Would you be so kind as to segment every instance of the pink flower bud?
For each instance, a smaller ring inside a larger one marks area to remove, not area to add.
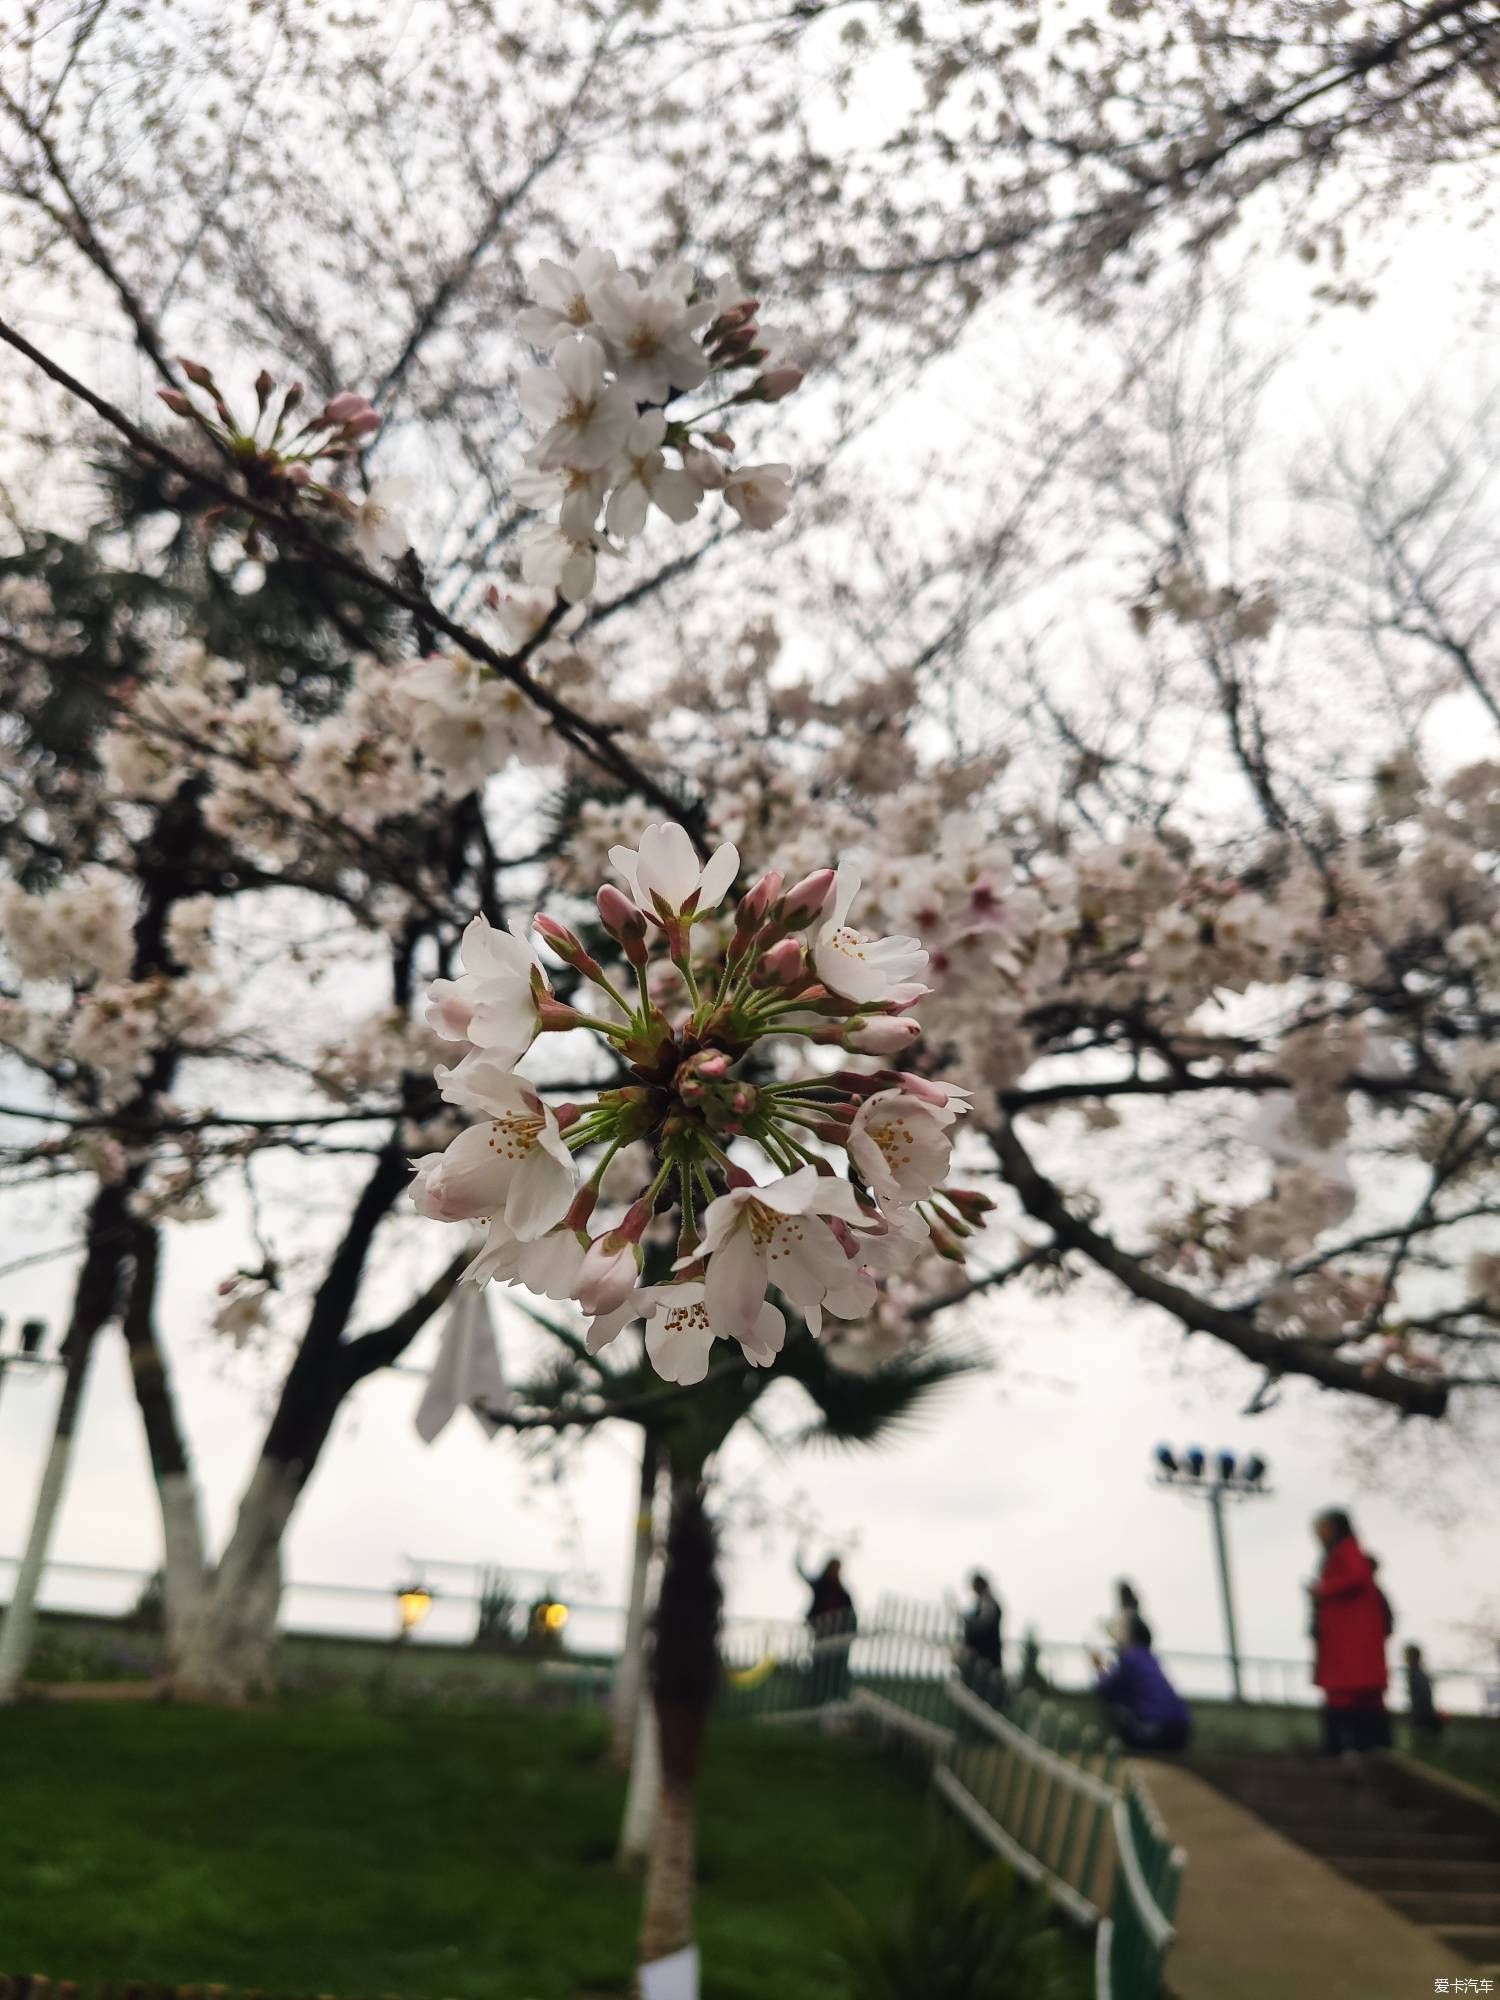
[[[158,398],[178,416],[189,416],[193,414],[193,405],[183,393],[174,389],[162,388],[157,391]]]
[[[533,917],[533,928],[557,954],[569,963],[574,962],[584,951],[581,941],[569,929],[543,912]]]
[[[727,476],[726,470],[720,459],[712,452],[702,448],[690,448],[683,453],[684,468],[693,479],[707,491],[723,490]]]
[[[371,435],[380,428],[382,420],[379,414],[371,408],[350,420],[344,427],[348,435],[354,439]]]
[[[794,938],[783,938],[763,954],[751,974],[751,984],[756,987],[776,985],[791,987],[803,977],[803,951],[800,941]]]
[[[598,1199],[599,1189],[590,1183],[579,1188],[560,1226],[576,1233],[585,1228]]]
[[[582,1114],[580,1106],[570,1101],[554,1107],[554,1114],[559,1130],[566,1130],[577,1121]]]
[[[778,402],[796,391],[801,385],[804,379],[803,371],[793,366],[782,366],[765,372],[751,385],[759,400],[766,403]]]
[[[731,1191],[735,1190],[754,1188],[757,1184],[753,1176],[749,1172],[735,1164],[730,1164],[723,1169],[726,1185]]]
[[[721,450],[733,452],[735,448],[735,443],[731,435],[721,429],[704,433],[707,442]]]
[[[795,884],[783,897],[778,912],[779,921],[788,928],[802,928],[821,912],[834,885],[835,871],[826,867],[813,872]]]
[[[178,363],[183,373],[192,384],[211,391],[215,390],[214,380],[210,371],[203,365],[183,356],[177,356]]]
[[[919,1024],[909,1017],[878,1017],[870,1018],[857,1016],[846,1025],[842,1038],[843,1047],[851,1051],[888,1057],[902,1052],[919,1039],[921,1032]]]
[[[695,1066],[700,1075],[715,1081],[726,1074],[730,1065],[728,1056],[721,1051],[714,1051],[700,1056],[697,1060]]]
[[[327,402],[321,414],[323,422],[332,427],[343,426],[359,416],[370,408],[366,399],[356,392],[339,392]]]
[[[299,461],[293,463],[287,467],[284,475],[287,483],[300,488],[311,484],[311,471],[307,464]]]
[[[644,938],[646,931],[646,919],[644,913],[622,892],[611,884],[605,884],[600,887],[596,895],[596,903],[601,921],[611,936],[622,943],[633,937]]]

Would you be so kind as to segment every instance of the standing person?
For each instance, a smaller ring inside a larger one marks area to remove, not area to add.
[[[847,1698],[850,1683],[849,1653],[857,1623],[853,1600],[843,1583],[840,1558],[831,1556],[817,1575],[809,1574],[798,1557],[797,1572],[812,1593],[806,1619],[813,1636],[813,1703],[817,1706]]]
[[[1096,1673],[1096,1689],[1112,1730],[1131,1749],[1171,1752],[1185,1748],[1191,1736],[1191,1711],[1169,1680],[1148,1642],[1142,1642],[1124,1609],[1108,1628],[1118,1650],[1114,1663],[1108,1666],[1096,1652],[1089,1655]]]
[[[961,1674],[964,1681],[997,1705],[1004,1704],[1004,1685],[1002,1667],[1002,1609],[985,1574],[977,1571],[971,1575],[970,1584],[974,1601],[962,1620]]]
[[[1122,1579],[1117,1583],[1117,1592],[1119,1612],[1128,1625],[1130,1645],[1143,1647],[1149,1651],[1153,1645],[1153,1634],[1141,1611],[1140,1601],[1131,1583]]]
[[[1413,1732],[1418,1737],[1436,1741],[1444,1725],[1435,1705],[1432,1683],[1424,1665],[1421,1647],[1415,1643],[1408,1643],[1403,1651],[1408,1693],[1408,1712]]]
[[[1324,1754],[1361,1753],[1390,1746],[1391,1736],[1384,1703],[1387,1684],[1386,1641],[1391,1625],[1390,1608],[1375,1578],[1376,1564],[1360,1545],[1347,1512],[1330,1508],[1314,1519],[1313,1530],[1324,1552],[1317,1579],[1308,1586],[1312,1609],[1312,1630],[1316,1651],[1313,1681],[1324,1691],[1323,1746]]]

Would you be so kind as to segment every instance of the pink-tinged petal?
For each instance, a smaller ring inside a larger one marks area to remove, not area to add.
[[[764,1304],[768,1277],[766,1260],[754,1243],[747,1226],[733,1231],[708,1260],[704,1284],[704,1299],[710,1324],[715,1333],[742,1338],[753,1327]]]
[[[740,1220],[744,1204],[760,1192],[756,1189],[740,1189],[716,1198],[703,1213],[703,1238],[699,1249],[686,1261],[694,1261],[697,1256],[710,1254],[718,1250]]]
[[[855,864],[846,861],[840,864],[836,872],[831,905],[827,912],[826,929],[836,929],[846,924],[849,911],[862,883],[861,873]]]
[[[515,1275],[520,1284],[533,1293],[556,1302],[565,1302],[573,1297],[585,1249],[574,1232],[564,1229],[555,1229],[538,1239],[517,1246]]]
[[[633,900],[640,906],[643,899],[638,885],[639,857],[636,851],[623,846],[613,846],[608,851],[608,857],[611,864],[626,882],[631,890]]]
[[[561,1222],[571,1203],[578,1178],[575,1164],[570,1158],[564,1166],[544,1146],[536,1145],[527,1153],[515,1171],[503,1211],[507,1225],[521,1242],[533,1241]]]
[[[747,1198],[752,1198],[775,1213],[790,1215],[804,1214],[814,1203],[816,1185],[820,1178],[816,1168],[809,1164],[782,1178],[747,1193]]]
[[[523,413],[531,423],[540,426],[553,424],[566,400],[566,389],[558,371],[550,368],[530,368],[523,371],[517,379],[517,400]]]
[[[463,997],[455,981],[436,978],[428,987],[424,1011],[425,1022],[434,1033],[447,1040],[466,1041],[473,1008]]]
[[[699,885],[700,870],[693,844],[685,829],[675,822],[649,824],[642,834],[639,846],[639,880],[647,898],[654,892],[673,910],[680,910]]]
[[[498,1215],[490,1220],[484,1240],[478,1252],[462,1274],[460,1282],[469,1281],[482,1284],[491,1281],[508,1283],[516,1276],[518,1256],[521,1247]]]
[[[656,1371],[663,1379],[682,1385],[696,1384],[706,1378],[714,1336],[706,1327],[672,1325],[655,1316],[647,1325],[645,1339],[646,1351]]]
[[[595,1317],[586,1331],[585,1343],[588,1352],[593,1356],[613,1340],[627,1325],[641,1318],[649,1311],[654,1293],[653,1288],[646,1287],[637,1291],[612,1312]]]
[[[578,402],[588,402],[596,396],[603,384],[605,360],[604,352],[598,341],[586,335],[560,343],[554,354],[554,368],[567,390]]]
[[[752,1336],[740,1341],[746,1358],[753,1366],[770,1366],[784,1344],[786,1325],[784,1316],[776,1307],[767,1304],[758,1317]]]
[[[702,915],[716,909],[733,883],[739,871],[739,856],[737,848],[727,841],[719,846],[702,869],[699,895],[698,914]]]

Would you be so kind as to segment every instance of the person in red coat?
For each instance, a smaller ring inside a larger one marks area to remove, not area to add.
[[[1384,1700],[1387,1685],[1386,1642],[1391,1626],[1390,1608],[1376,1580],[1376,1563],[1359,1544],[1348,1514],[1330,1509],[1317,1517],[1312,1526],[1324,1553],[1317,1579],[1308,1586],[1312,1604],[1312,1632],[1317,1650],[1313,1679],[1324,1692],[1323,1749],[1329,1755],[1390,1747],[1391,1738]]]

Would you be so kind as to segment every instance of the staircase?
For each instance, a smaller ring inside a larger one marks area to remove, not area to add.
[[[1430,1933],[1436,1945],[1468,1962],[1464,1970],[1500,1975],[1500,1812],[1444,1787],[1394,1759],[1374,1758],[1357,1775],[1333,1759],[1210,1756],[1193,1760],[1198,1774],[1284,1835]]]

